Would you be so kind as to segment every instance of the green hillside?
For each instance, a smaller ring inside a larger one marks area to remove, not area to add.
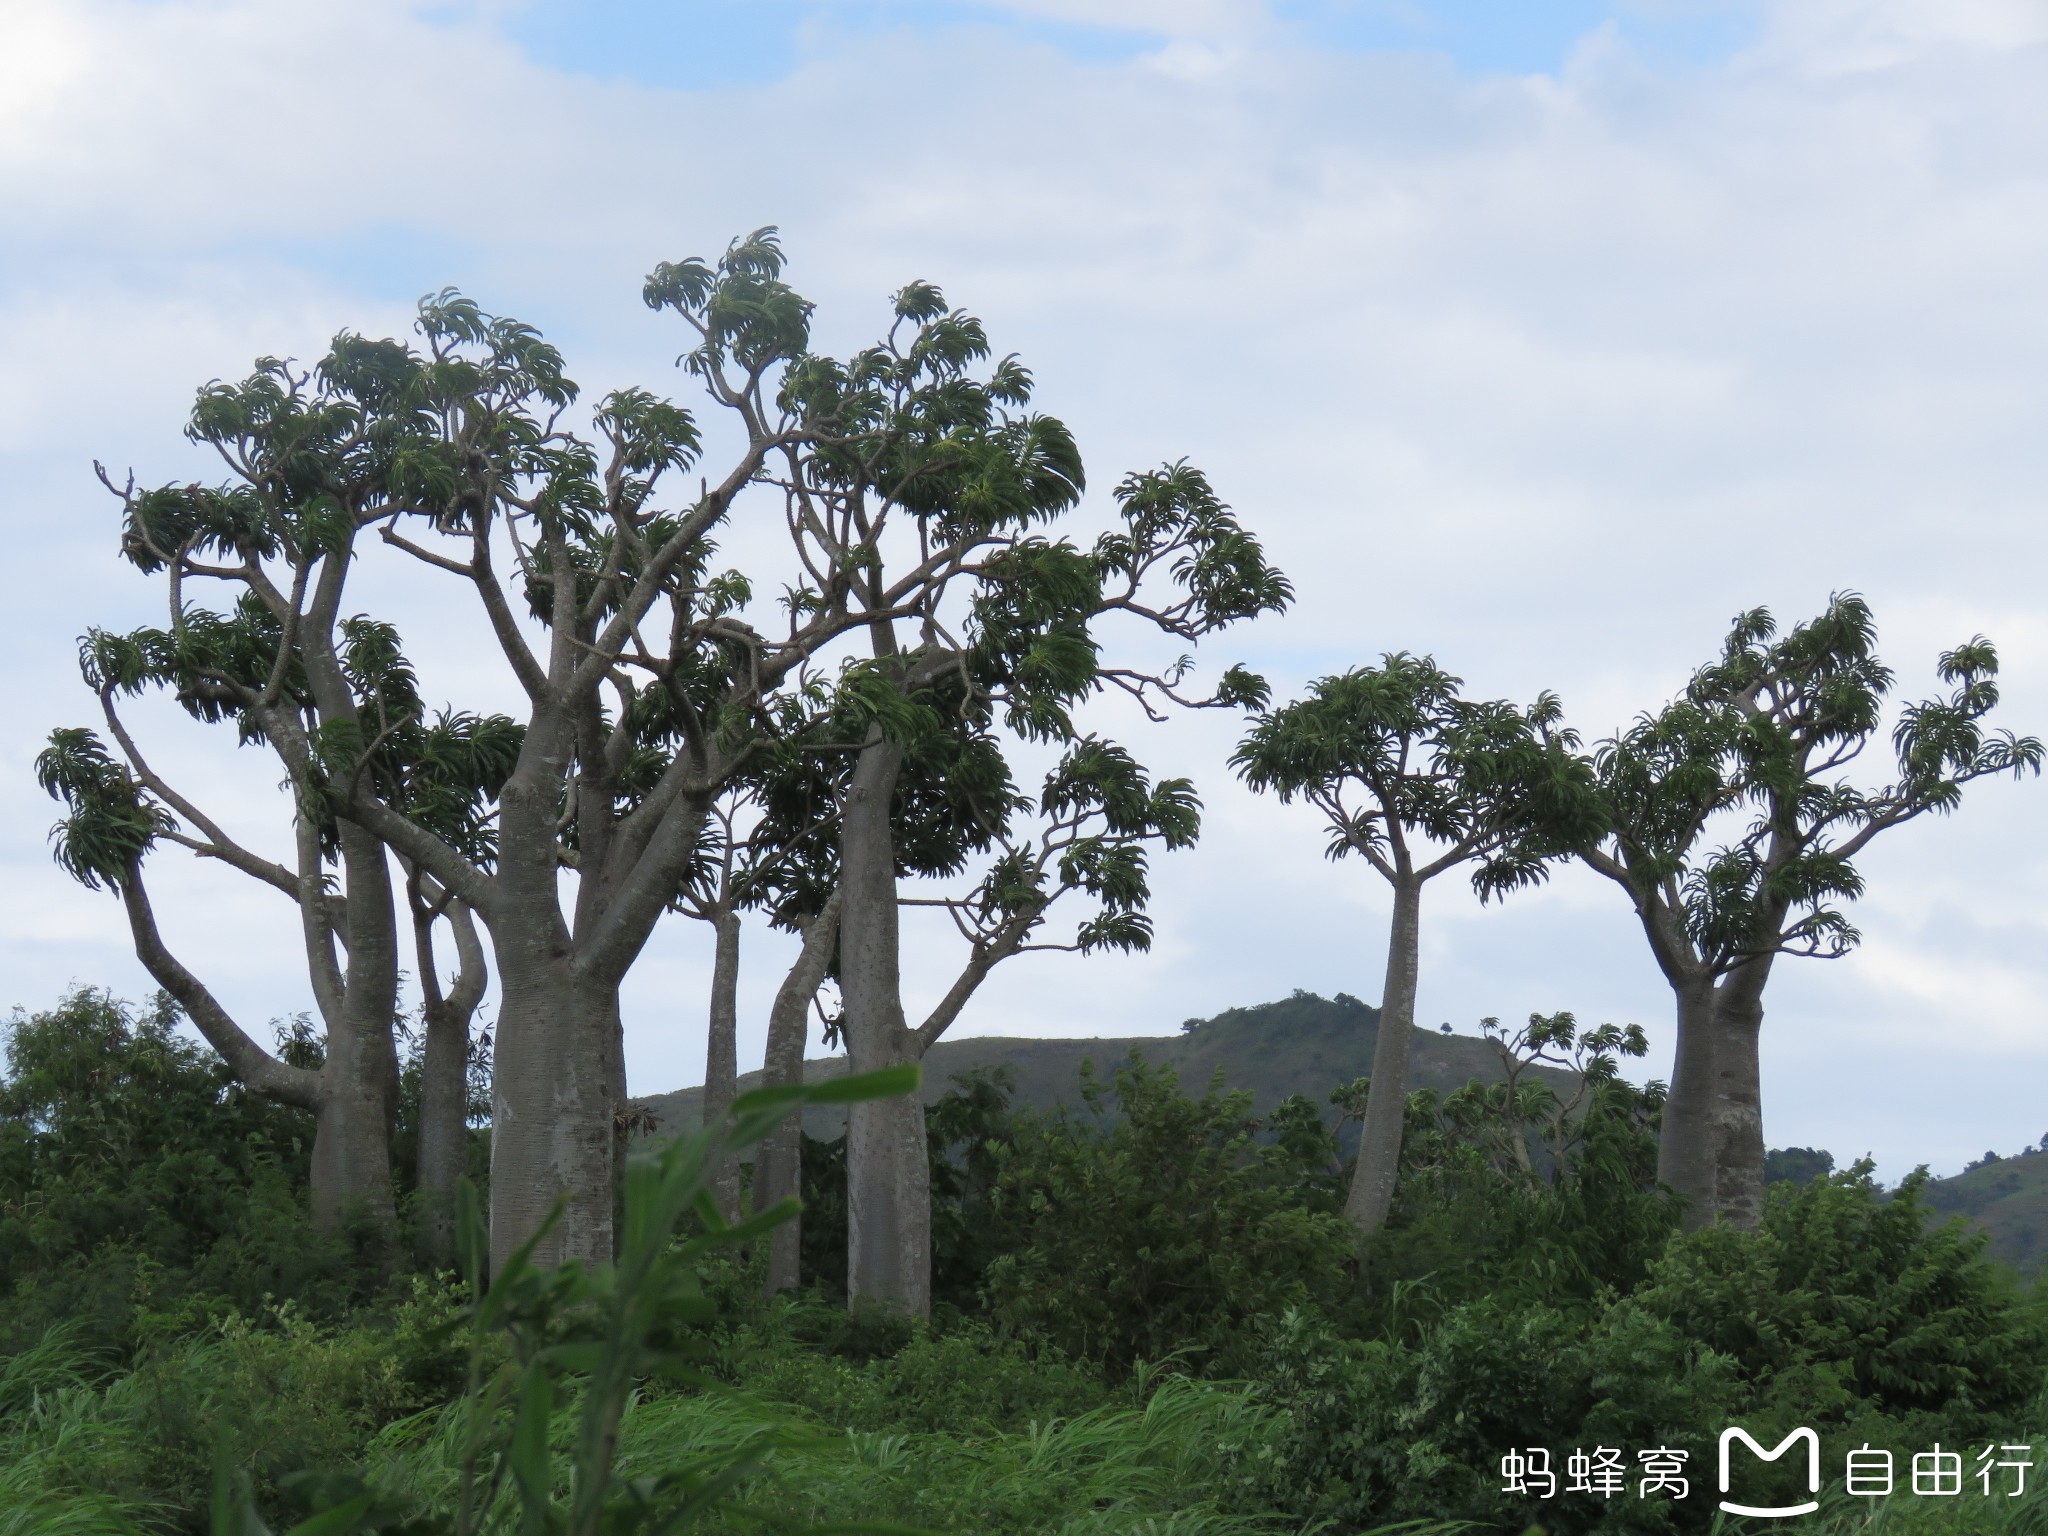
[[[1186,1022],[1178,1035],[1047,1038],[983,1036],[941,1041],[926,1059],[923,1095],[929,1103],[963,1075],[1001,1065],[1013,1073],[1016,1104],[1042,1109],[1078,1105],[1081,1063],[1091,1059],[1105,1076],[1135,1048],[1149,1060],[1174,1064],[1185,1087],[1198,1092],[1220,1068],[1228,1086],[1250,1090],[1261,1114],[1296,1092],[1324,1105],[1331,1089],[1368,1074],[1379,1027],[1378,1010],[1344,993],[1331,999],[1299,991],[1291,997]],[[1989,1233],[1992,1255],[2027,1272],[2048,1259],[2048,1150],[1975,1164],[1963,1174],[1929,1183],[1925,1199],[1944,1214],[1965,1216]],[[1499,1075],[1497,1048],[1484,1037],[1416,1029],[1413,1058],[1414,1086],[1446,1090]],[[699,1123],[702,1089],[693,1087],[638,1100],[670,1131]],[[1834,1160],[1805,1148],[1772,1153],[1772,1176],[1805,1181]],[[844,1132],[844,1111],[816,1107],[806,1113],[805,1128],[814,1137],[831,1138]],[[843,1055],[810,1060],[805,1069],[814,1081],[844,1073]],[[758,1072],[742,1076],[741,1091],[759,1084]],[[1565,1073],[1545,1073],[1562,1089],[1571,1081]]]
[[[1944,1213],[1965,1216],[1990,1234],[1990,1253],[2024,1271],[2038,1270],[2048,1258],[2048,1150],[2035,1149],[2010,1158],[1994,1158],[1972,1166],[1960,1175],[1930,1182],[1925,1194],[1926,1202]]]
[[[1186,1089],[1199,1092],[1220,1068],[1229,1087],[1250,1090],[1258,1113],[1268,1111],[1291,1094],[1300,1093],[1323,1105],[1334,1088],[1368,1075],[1379,1028],[1379,1011],[1343,993],[1332,999],[1301,991],[1286,999],[1224,1012],[1208,1019],[1187,1021],[1179,1035],[1069,1038],[971,1037],[939,1042],[926,1059],[923,1092],[927,1102],[944,1092],[955,1077],[1001,1065],[1014,1073],[1016,1104],[1038,1108],[1079,1104],[1080,1065],[1092,1059],[1105,1076],[1135,1048],[1151,1061],[1174,1064]],[[1412,1085],[1447,1090],[1500,1075],[1496,1047],[1483,1037],[1415,1029]],[[640,1100],[668,1130],[698,1123],[702,1089],[689,1088]],[[812,1136],[835,1137],[843,1129],[844,1111],[813,1109],[804,1124]],[[815,1081],[845,1072],[843,1055],[808,1061],[806,1071]],[[742,1091],[759,1083],[758,1072],[741,1077]],[[1571,1079],[1558,1072],[1552,1079],[1562,1087]]]

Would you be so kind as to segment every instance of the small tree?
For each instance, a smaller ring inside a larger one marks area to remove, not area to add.
[[[1232,760],[1252,788],[1277,792],[1285,803],[1299,796],[1324,813],[1330,830],[1329,856],[1359,855],[1392,886],[1393,904],[1382,1005],[1356,1171],[1345,1210],[1362,1232],[1372,1233],[1386,1221],[1398,1181],[1419,967],[1420,900],[1427,881],[1469,862],[1481,899],[1542,879],[1549,861],[1591,831],[1596,812],[1584,763],[1574,754],[1575,738],[1557,728],[1559,705],[1546,693],[1526,713],[1505,702],[1478,703],[1459,698],[1460,681],[1427,659],[1394,652],[1380,666],[1320,679],[1307,698],[1257,717]]]
[[[387,1223],[394,1217],[389,1151],[399,1081],[393,1029],[398,1011],[400,944],[395,892],[385,848],[358,825],[334,816],[322,786],[321,755],[338,737],[374,734],[380,745],[368,770],[390,797],[483,857],[490,841],[479,807],[509,758],[504,723],[454,716],[426,722],[394,632],[365,618],[342,622],[322,681],[297,664],[288,628],[254,598],[225,613],[175,606],[172,627],[117,635],[94,631],[80,644],[81,671],[96,695],[119,758],[89,729],[58,730],[37,762],[38,780],[69,812],[55,831],[57,861],[83,883],[120,895],[137,956],[244,1084],[271,1099],[313,1111],[317,1120],[311,1179],[315,1218],[329,1224],[356,1203]],[[319,1067],[292,1064],[260,1046],[164,941],[147,888],[144,862],[159,843],[176,844],[281,893],[297,905],[309,983],[326,1035]],[[202,806],[155,772],[119,714],[119,699],[151,689],[167,690],[200,721],[234,721],[243,739],[269,744],[293,786],[292,861],[280,863],[237,841]],[[448,907],[448,893],[413,879],[409,895],[426,996],[430,1059],[421,1143],[423,1188],[449,1201],[462,1164],[462,1078],[467,1056],[467,1022],[483,989],[482,955],[460,909],[451,912],[465,975],[445,998],[434,981],[433,924]],[[430,1220],[429,1247],[446,1253],[445,1212]],[[185,539],[180,558],[192,564],[208,540],[196,532]],[[147,566],[161,553],[145,544],[134,557]]]
[[[707,1129],[720,1124],[738,1092],[737,1026],[742,927],[741,907],[746,897],[748,849],[735,821],[746,812],[740,793],[728,793],[711,807],[699,848],[699,858],[672,904],[676,912],[709,925],[713,934],[713,965],[707,1014],[707,1044],[701,1123]],[[739,1219],[738,1165],[728,1158],[711,1169],[712,1192],[727,1222]]]
[[[844,361],[806,357],[790,364],[779,396],[791,419],[792,445],[772,452],[761,476],[783,496],[791,543],[807,579],[784,598],[797,615],[848,603],[864,614],[821,714],[828,726],[816,750],[841,755],[838,966],[849,1058],[857,1071],[918,1060],[999,962],[1029,947],[1060,892],[1087,890],[1099,908],[1063,948],[1144,943],[1144,844],[1192,836],[1192,801],[1178,780],[1154,785],[1123,750],[1082,736],[1072,712],[1083,699],[1118,686],[1148,704],[1174,696],[1185,667],[1149,674],[1134,656],[1105,661],[1097,621],[1118,613],[1181,642],[1286,602],[1287,587],[1198,472],[1182,464],[1127,478],[1117,491],[1115,527],[1087,549],[1041,531],[1077,506],[1084,482],[1078,450],[1060,421],[1028,411],[1033,381],[1014,357],[992,362],[983,327],[922,282],[896,294],[896,323],[882,343]],[[929,1301],[929,1188],[921,1105],[880,1100],[854,1106],[848,1132],[851,1293],[917,1314]],[[984,880],[933,898],[960,920],[970,953],[939,1007],[915,1026],[903,1014],[898,904],[905,875],[957,880],[978,854],[990,855]],[[1018,741],[1065,744],[1067,752],[1037,798],[1017,792],[1006,753]],[[1226,673],[1221,697],[1258,698],[1256,679]],[[796,439],[829,445],[806,455]]]
[[[1494,1017],[1481,1019],[1481,1033],[1492,1042],[1501,1060],[1502,1080],[1493,1084],[1473,1083],[1446,1098],[1446,1110],[1462,1097],[1476,1107],[1486,1129],[1474,1131],[1474,1141],[1487,1145],[1499,1170],[1527,1176],[1534,1172],[1530,1143],[1532,1132],[1552,1160],[1551,1177],[1555,1183],[1584,1134],[1583,1114],[1593,1093],[1618,1079],[1620,1055],[1638,1059],[1647,1054],[1647,1040],[1640,1026],[1605,1024],[1582,1031],[1571,1011],[1529,1015],[1527,1023],[1511,1032]],[[1567,1099],[1533,1072],[1540,1065],[1570,1073],[1573,1091]]]
[[[673,904],[674,911],[710,925],[714,936],[702,1119],[707,1128],[720,1122],[738,1092],[738,990],[745,911],[765,908],[773,921],[806,933],[828,904],[836,924],[837,902],[832,900],[831,831],[837,812],[828,795],[819,813],[790,826],[761,810],[763,788],[793,776],[815,791],[818,774],[788,771],[794,753],[771,745],[757,761],[757,771],[732,783],[710,810],[693,864]],[[762,1087],[780,1087],[801,1084],[801,1054],[810,1002],[823,980],[836,927],[820,934],[824,955],[800,954],[783,986],[795,989],[795,1064],[786,1061],[788,1025],[778,1034],[774,1025],[788,1010],[771,1010],[769,1056]],[[738,1220],[740,1203],[739,1164],[731,1159],[713,1169],[713,1190],[728,1220]],[[800,1156],[800,1137],[793,1122],[767,1133],[762,1153],[772,1163],[793,1137]],[[756,1180],[757,1209],[798,1194],[801,1182],[777,1174],[775,1199],[760,1203],[767,1186]],[[770,1240],[794,1252],[798,1241],[795,1217],[789,1233],[778,1227]]]
[[[801,1088],[810,1013],[835,957],[841,899],[835,887],[817,911],[797,921],[802,937],[800,952],[783,979],[771,1007],[764,1054],[763,1089]],[[760,1212],[784,1201],[801,1201],[803,1185],[803,1134],[800,1117],[791,1117],[777,1124],[762,1140],[755,1162],[753,1209]],[[801,1282],[802,1214],[800,1209],[769,1234],[764,1290],[770,1295],[797,1288]]]
[[[618,1116],[625,1094],[620,984],[692,867],[709,811],[776,732],[780,699],[842,638],[870,639],[909,617],[930,614],[984,543],[957,533],[1060,495],[1061,436],[1028,421],[975,423],[974,412],[1029,387],[1013,361],[984,389],[961,382],[960,327],[916,297],[900,308],[893,364],[882,347],[843,364],[810,352],[810,307],[785,281],[773,230],[761,230],[717,259],[660,264],[643,291],[648,305],[677,313],[693,333],[685,365],[738,436],[723,470],[664,506],[664,491],[698,460],[700,433],[690,412],[635,388],[612,392],[578,433],[568,419],[578,393],[558,354],[530,328],[447,291],[421,304],[418,347],[344,334],[313,370],[266,358],[247,379],[202,390],[188,432],[223,457],[222,484],[123,491],[125,555],[166,582],[176,614],[204,590],[226,593],[224,610],[174,625],[175,663],[200,677],[207,706],[241,719],[277,707],[287,686],[309,689],[321,713],[316,729],[294,728],[295,779],[343,833],[377,840],[467,906],[491,935],[501,996],[493,1044],[492,1253],[502,1262],[565,1200],[534,1259],[602,1259],[612,1251]],[[349,578],[375,549],[370,532],[452,593],[438,610],[473,613],[526,703],[493,795],[488,856],[449,840],[427,807],[394,798],[381,761],[401,720],[368,721],[351,707],[341,660]],[[883,583],[866,539],[831,512],[882,480],[941,538]],[[792,529],[792,565],[745,574],[713,568],[719,529],[753,512]],[[207,638],[245,631],[263,643],[216,653]],[[779,613],[751,609],[755,586],[784,593]]]
[[[1875,624],[1863,598],[1844,593],[1815,618],[1782,635],[1761,608],[1737,617],[1718,660],[1697,673],[1683,696],[1601,745],[1594,758],[1609,832],[1582,854],[1587,864],[1626,890],[1677,1004],[1677,1056],[1662,1123],[1659,1178],[1688,1201],[1688,1223],[1755,1227],[1762,1212],[1764,1161],[1758,1043],[1765,985],[1780,954],[1838,959],[1860,939],[1842,908],[1864,888],[1853,861],[1880,833],[1925,814],[1955,809],[1966,783],[1985,776],[2039,773],[2044,753],[2039,739],[1986,730],[1984,719],[1998,702],[1996,652],[1981,636],[1941,656],[1936,671],[1952,692],[1905,706],[1892,732],[1896,777],[1866,789],[1847,772],[1881,730],[1894,674],[1877,658]],[[1709,844],[1710,832],[1729,817],[1739,824],[1730,842]]]
[[[1023,952],[1141,950],[1150,944],[1148,850],[1191,845],[1199,829],[1199,806],[1188,780],[1152,778],[1122,746],[1087,735],[1069,742],[1032,797],[1017,793],[987,716],[962,722],[945,694],[910,701],[894,750],[899,762],[882,832],[850,810],[839,846],[842,879],[818,921],[838,924],[842,1010],[837,1021],[854,1071],[873,1070],[877,1058],[895,1065],[922,1060],[998,966]],[[907,1099],[872,1101],[851,1113],[847,1137],[849,1300],[921,1315],[929,1309],[931,1274],[931,1165],[922,1103]],[[966,949],[953,978],[933,1007],[913,1025],[901,1007],[898,915],[906,906],[943,912]],[[845,948],[856,886],[852,873],[885,853],[890,860],[870,882],[867,900],[887,904],[862,977]],[[820,722],[820,741],[840,740],[839,767],[850,787],[860,783],[867,718],[845,690],[838,711]],[[816,985],[801,960],[776,1010],[796,1020]],[[857,997],[874,1008],[879,984],[889,1008],[858,1023]],[[1084,909],[1062,932],[1051,928],[1056,908]],[[821,958],[829,938],[808,927],[806,951]]]

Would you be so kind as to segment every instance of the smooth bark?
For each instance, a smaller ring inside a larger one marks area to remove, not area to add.
[[[1720,1067],[1721,1015],[1727,983],[1717,977],[1711,958],[1702,954],[1686,931],[1678,891],[1671,882],[1646,874],[1626,856],[1587,849],[1580,856],[1593,869],[1621,886],[1630,896],[1656,962],[1674,996],[1676,1033],[1673,1071],[1659,1126],[1658,1180],[1683,1199],[1683,1226],[1688,1232],[1711,1225],[1723,1216],[1715,1112]]]
[[[707,1037],[706,1073],[702,1105],[702,1123],[707,1129],[720,1125],[737,1095],[737,995],[742,919],[727,905],[712,914],[715,942]],[[710,1174],[714,1199],[728,1222],[738,1220],[740,1196],[738,1159],[726,1154],[716,1162]]]
[[[930,1175],[923,1102],[916,1094],[858,1102],[849,1107],[847,1152],[849,1225],[848,1278],[849,1303],[919,1318],[929,1317],[931,1273]],[[849,1070],[858,1073],[902,1065],[917,1058],[900,1048],[874,1054],[849,1052]]]
[[[1719,1220],[1743,1230],[1754,1230],[1763,1213],[1765,1144],[1762,1126],[1759,1039],[1763,1018],[1762,993],[1774,956],[1766,953],[1740,961],[1716,987],[1712,1094],[1708,1109],[1708,1131],[1716,1175],[1714,1207]]]
[[[819,914],[806,926],[802,950],[778,991],[770,1016],[764,1061],[763,1086],[769,1088],[801,1085],[810,1006],[828,970],[837,941],[841,898],[836,888]],[[753,1208],[759,1212],[785,1199],[802,1197],[802,1129],[800,1113],[791,1113],[762,1141],[756,1156]],[[800,1284],[801,1212],[772,1231],[768,1240],[766,1294],[795,1289]]]
[[[389,1149],[397,1114],[398,1068],[394,1030],[399,986],[399,954],[396,907],[388,855],[382,845],[359,828],[343,821],[337,831],[348,898],[346,956],[339,996],[323,1008],[327,1040],[319,1118],[330,1134],[315,1136],[315,1219],[333,1222],[359,1201],[365,1213],[387,1228],[395,1222]],[[321,962],[332,956],[334,939],[323,909],[316,904],[303,917],[310,942],[321,949]],[[324,1182],[317,1171],[324,1144],[331,1165]],[[319,1192],[323,1182],[331,1193],[325,1209]]]
[[[1357,1162],[1346,1204],[1346,1216],[1366,1235],[1377,1231],[1387,1220],[1397,1186],[1409,1080],[1415,1003],[1419,969],[1419,910],[1422,881],[1410,874],[1393,882],[1394,900],[1381,1012]]]
[[[571,732],[544,709],[523,742],[519,762],[500,794],[500,855],[496,872],[475,888],[473,903],[491,933],[502,999],[494,1040],[491,1251],[495,1271],[559,1209],[559,1217],[532,1251],[536,1264],[609,1261],[613,1255],[615,1173],[624,1151],[627,1103],[618,985],[673,896],[679,872],[702,825],[708,797],[671,786],[623,820],[593,814],[579,821],[579,867],[572,914],[562,913],[556,801]],[[609,806],[612,795],[602,743],[587,731],[573,790],[584,803]],[[417,830],[394,816],[379,822],[394,840],[417,840]]]
[[[1660,1124],[1658,1179],[1685,1199],[1684,1228],[1689,1231],[1718,1223],[1750,1231],[1761,1220],[1765,1153],[1761,1114],[1759,1039],[1763,1012],[1758,994],[1771,957],[1748,960],[1717,982],[1698,976],[1673,981],[1678,1031],[1672,1082]]]
[[[616,986],[579,984],[553,903],[504,913],[492,929],[502,992],[493,1060],[492,1264],[495,1271],[559,1209],[559,1217],[533,1249],[533,1262],[546,1267],[574,1258],[595,1264],[613,1256],[612,1190],[617,1118],[623,1104],[617,1087]]]
[[[920,1055],[901,1006],[899,913],[891,808],[904,753],[874,730],[861,750],[844,807],[841,831],[840,977],[849,1068],[855,1074],[916,1062]],[[848,1131],[848,1301],[918,1317],[928,1315],[930,1303],[929,1175],[921,1099],[910,1096],[858,1102],[849,1108]]]
[[[1717,1210],[1716,1156],[1710,1122],[1716,1071],[1716,1026],[1713,983],[1708,976],[1683,974],[1669,978],[1676,1002],[1676,1041],[1672,1080],[1660,1119],[1657,1179],[1683,1198],[1685,1230],[1694,1230],[1713,1223]]]
[[[424,1043],[422,1053],[416,1176],[420,1202],[420,1243],[422,1258],[431,1266],[450,1266],[456,1259],[454,1216],[456,1193],[468,1163],[468,1074],[472,1021],[486,985],[487,971],[480,939],[468,907],[451,901],[447,914],[457,953],[458,977],[445,994],[439,985],[433,937],[434,911],[420,902],[415,884],[414,905],[415,938],[423,997]]]

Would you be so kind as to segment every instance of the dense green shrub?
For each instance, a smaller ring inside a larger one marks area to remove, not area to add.
[[[1000,1323],[1118,1372],[1193,1349],[1212,1369],[1227,1372],[1238,1364],[1253,1321],[1292,1306],[1338,1303],[1349,1288],[1355,1235],[1343,1218],[1304,1201],[1303,1182],[1324,1176],[1335,1151],[1327,1132],[1261,1143],[1249,1095],[1212,1085],[1199,1100],[1183,1092],[1171,1067],[1149,1065],[1135,1053],[1108,1087],[1084,1070],[1084,1113],[1017,1117],[1011,1141],[994,1145],[998,1171],[991,1203],[1003,1250],[985,1272],[989,1313]]]
[[[1500,1458],[1511,1449],[1551,1447],[1561,1477],[1566,1453],[1573,1446],[1674,1447],[1688,1451],[1694,1467],[1711,1464],[1713,1436],[1741,1396],[1734,1366],[1662,1321],[1624,1303],[1595,1319],[1549,1307],[1481,1301],[1458,1306],[1426,1332],[1420,1345],[1342,1339],[1304,1314],[1291,1314],[1269,1330],[1255,1398],[1278,1415],[1272,1434],[1237,1451],[1244,1503],[1355,1529],[1401,1519],[1456,1518],[1515,1529],[1535,1517],[1557,1534],[1591,1529],[1658,1530],[1671,1527],[1675,1507],[1663,1497],[1609,1504],[1587,1495],[1563,1495],[1537,1509],[1526,1496],[1504,1492]]]
[[[742,1327],[726,1354],[725,1376],[761,1399],[791,1406],[837,1431],[864,1433],[1007,1432],[1083,1412],[1107,1403],[1110,1393],[1099,1373],[1047,1349],[1029,1350],[1020,1340],[999,1338],[986,1324],[965,1323],[943,1331],[920,1327],[891,1351],[854,1352],[841,1349],[843,1312],[833,1308],[828,1317],[804,1316],[801,1310]]]
[[[2048,1323],[2042,1295],[2025,1296],[2011,1275],[1984,1259],[1984,1240],[1954,1221],[1935,1223],[1920,1197],[1925,1174],[1915,1175],[1887,1198],[1864,1163],[1806,1184],[1774,1183],[1759,1231],[1705,1230],[1676,1240],[1652,1272],[1639,1304],[1736,1361],[1763,1406],[1788,1422],[1879,1434],[1886,1419],[1910,1435],[1976,1436],[2011,1422],[2043,1391],[2048,1365]]]
[[[363,1300],[382,1280],[352,1234],[315,1235],[304,1218],[311,1117],[244,1094],[212,1051],[179,1036],[167,999],[139,1012],[96,990],[78,989],[44,1014],[16,1014],[6,1029],[6,1075],[0,1082],[0,1352],[28,1343],[57,1320],[78,1320],[90,1338],[127,1354],[149,1338],[262,1307],[268,1296],[291,1296],[303,1311],[332,1316]]]
[[[1505,1084],[1475,1083],[1446,1095],[1423,1089],[1410,1097],[1403,1147],[1403,1175],[1389,1224],[1366,1245],[1364,1286],[1377,1329],[1411,1327],[1462,1301],[1493,1297],[1549,1306],[1585,1307],[1640,1284],[1678,1226],[1679,1206],[1655,1181],[1662,1085],[1639,1088],[1618,1076],[1614,1054],[1593,1049],[1579,1052],[1586,1079],[1583,1097],[1567,1103],[1543,1083],[1523,1083],[1509,1117]],[[1334,1096],[1341,1101],[1362,1096],[1362,1082]],[[1581,1044],[1595,1044],[1605,1030],[1581,1037]]]
[[[1397,1521],[1463,1520],[1507,1531],[1650,1533],[1705,1525],[1717,1430],[1739,1422],[1769,1444],[1800,1423],[1822,1431],[1828,1461],[1862,1441],[1904,1452],[2048,1436],[2048,1334],[2042,1295],[2026,1296],[1958,1227],[1932,1225],[1917,1179],[1888,1194],[1858,1169],[1772,1188],[1761,1230],[1674,1236],[1676,1209],[1653,1185],[1658,1096],[1607,1076],[1573,1107],[1485,1088],[1414,1096],[1395,1220],[1362,1245],[1338,1213],[1348,1176],[1322,1114],[1302,1098],[1255,1119],[1245,1094],[1185,1094],[1170,1071],[1133,1060],[1107,1086],[1089,1074],[1077,1113],[1015,1114],[1000,1077],[959,1082],[931,1108],[938,1306],[930,1326],[844,1308],[844,1188],[837,1143],[809,1144],[806,1294],[763,1300],[758,1243],[716,1241],[671,1278],[681,1311],[646,1336],[659,1353],[688,1335],[711,1390],[646,1377],[605,1387],[619,1408],[616,1478],[722,1467],[762,1518],[907,1520],[960,1533],[1356,1533]],[[273,1519],[339,1500],[367,1476],[387,1506],[442,1522],[479,1432],[501,1457],[514,1415],[478,1418],[452,1281],[385,1274],[372,1251],[305,1221],[305,1118],[244,1096],[163,1007],[143,1013],[86,991],[10,1028],[0,1122],[0,1532],[202,1533],[217,1450]],[[529,1458],[545,1440],[563,1498],[592,1380],[576,1362],[612,1292],[527,1276],[524,1323],[477,1338],[477,1381],[549,1378],[547,1415],[526,1414]],[[1688,1450],[1695,1497],[1533,1500],[1501,1488],[1505,1452],[1599,1446]],[[1894,1500],[1883,1521],[1898,1532],[2048,1536],[2042,1502]],[[1827,1492],[1815,1528],[1845,1533],[1872,1510]],[[1245,1384],[1161,1377],[1149,1362]],[[1763,1468],[1759,1493],[1792,1472]]]
[[[1800,1424],[1820,1432],[1829,1464],[1863,1441],[1900,1452],[2039,1433],[2048,1345],[2039,1299],[2024,1296],[1955,1225],[1929,1227],[1913,1180],[1889,1199],[1862,1166],[1806,1185],[1775,1184],[1761,1231],[1706,1230],[1673,1241],[1634,1295],[1605,1294],[1594,1306],[1554,1305],[1505,1292],[1451,1305],[1430,1321],[1380,1341],[1346,1340],[1304,1313],[1270,1329],[1256,1375],[1258,1400],[1277,1413],[1275,1432],[1236,1453],[1246,1502],[1352,1528],[1398,1518],[1449,1517],[1510,1526],[1538,1517],[1550,1532],[1649,1530],[1705,1524],[1713,1502],[1697,1496],[1713,1466],[1719,1429],[1740,1423],[1769,1445]],[[1512,1449],[1548,1447],[1560,1472],[1570,1448],[1686,1449],[1696,1475],[1690,1501],[1564,1497],[1541,1504],[1502,1491],[1501,1458]],[[1760,1489],[1790,1493],[1790,1463],[1758,1471]]]
[[[42,1502],[101,1501],[144,1517],[153,1530],[202,1533],[216,1456],[231,1446],[230,1466],[248,1477],[261,1500],[275,1504],[279,1479],[303,1468],[347,1464],[383,1425],[447,1401],[463,1383],[463,1351],[440,1330],[459,1310],[459,1296],[449,1283],[420,1280],[377,1322],[338,1327],[319,1324],[287,1300],[252,1316],[229,1312],[204,1331],[152,1341],[131,1370],[114,1374],[107,1354],[93,1350],[76,1326],[62,1326],[0,1364],[0,1458]]]
[[[977,1307],[984,1272],[997,1253],[998,1229],[989,1219],[989,1205],[997,1170],[995,1144],[1009,1138],[1013,1075],[1000,1067],[961,1075],[926,1108],[926,1139],[931,1172],[933,1299],[940,1311],[972,1311]],[[845,1138],[820,1139],[804,1134],[803,1142],[800,1274],[805,1284],[838,1301],[846,1293],[847,1235]]]

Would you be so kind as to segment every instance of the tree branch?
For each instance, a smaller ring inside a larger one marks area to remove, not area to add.
[[[171,954],[161,939],[143,883],[139,857],[131,862],[121,889],[137,956],[155,980],[181,1005],[205,1039],[221,1055],[236,1078],[253,1091],[278,1102],[310,1110],[318,1108],[321,1083],[319,1073],[287,1064],[262,1048],[228,1015],[208,989]]]

